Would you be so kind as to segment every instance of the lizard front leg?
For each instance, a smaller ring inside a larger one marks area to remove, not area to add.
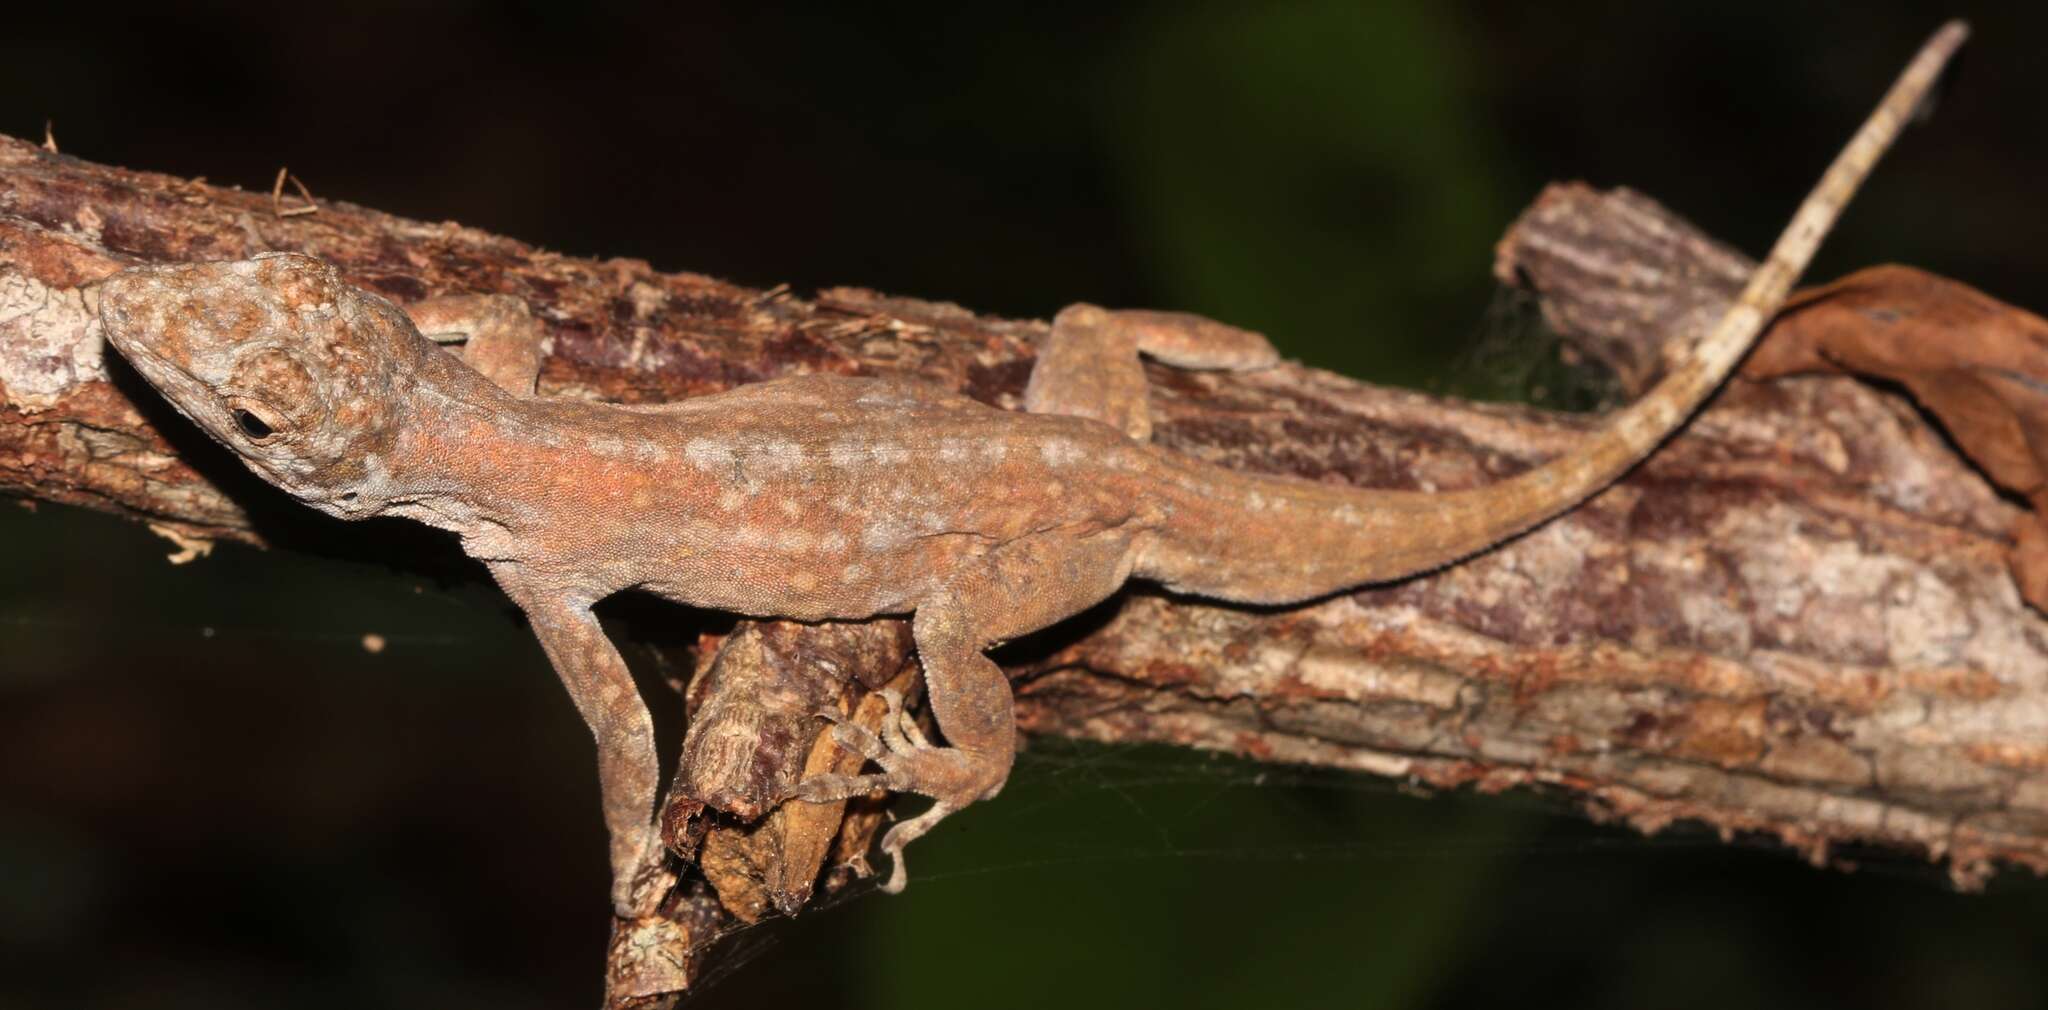
[[[1003,640],[1049,626],[1106,598],[1124,582],[1132,568],[1129,538],[1112,531],[1084,537],[1050,533],[1004,545],[948,581],[944,588],[915,608],[912,629],[931,708],[947,745],[934,746],[901,720],[899,696],[887,696],[892,708],[879,738],[859,732],[841,733],[841,740],[864,752],[883,769],[879,775],[813,777],[797,784],[793,795],[812,802],[829,802],[881,789],[919,793],[935,799],[930,809],[889,829],[880,846],[894,864],[883,890],[895,894],[906,884],[903,848],[954,811],[1000,792],[1014,763],[1016,732],[1011,686],[1002,671],[983,651]]]
[[[1241,371],[1267,367],[1279,362],[1278,354],[1264,336],[1192,314],[1145,310],[1110,310],[1084,303],[1068,306],[1055,317],[1049,338],[1041,348],[1024,396],[1027,412],[1091,417],[1117,427],[1137,441],[1148,441],[1151,429],[1146,378],[1138,357],[1141,353],[1178,368]]]
[[[493,565],[493,574],[526,613],[537,637],[597,742],[603,812],[609,834],[614,910],[622,919],[649,913],[671,882],[662,871],[663,852],[652,816],[659,789],[659,771],[651,717],[626,666],[586,604],[535,589],[511,565]],[[460,358],[496,385],[517,396],[533,396],[542,357],[543,328],[522,299],[506,295],[460,295],[424,300],[405,309],[420,332],[440,344],[463,343]]]
[[[533,396],[541,361],[545,329],[524,300],[510,295],[479,294],[450,296],[428,299],[406,306],[406,311],[423,336],[442,344],[463,343],[460,358],[498,386],[518,396]]]
[[[622,919],[650,914],[672,881],[662,869],[664,854],[654,817],[659,788],[659,767],[651,716],[624,661],[601,628],[586,599],[538,585],[507,562],[489,566],[503,588],[525,612],[540,643],[597,743],[603,814],[609,833],[613,908]]]

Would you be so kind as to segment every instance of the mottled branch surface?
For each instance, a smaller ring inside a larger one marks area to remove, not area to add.
[[[2019,599],[2005,561],[2020,509],[1983,480],[1906,401],[1842,377],[1805,377],[1734,385],[1680,437],[1617,488],[1500,550],[1435,575],[1281,611],[1245,610],[1138,590],[1008,651],[1027,730],[1116,741],[1165,741],[1452,786],[1549,785],[1646,829],[1684,818],[1780,837],[1822,863],[1837,842],[1874,843],[1946,860],[1956,881],[1973,884],[2001,861],[2048,869],[2048,626]],[[423,224],[341,204],[280,218],[267,196],[94,165],[0,138],[0,492],[108,509],[186,537],[286,543],[326,522],[238,474],[106,353],[90,326],[90,283],[127,263],[304,251],[334,260],[357,282],[401,301],[468,291],[522,296],[552,330],[542,393],[636,402],[674,399],[795,372],[906,373],[1015,409],[1044,324],[988,318],[957,307],[837,289],[809,299],[616,261],[568,258],[452,224]],[[1218,465],[1368,486],[1451,488],[1502,477],[1574,444],[1587,420],[1436,399],[1292,366],[1242,376],[1151,370],[1158,440]],[[701,811],[754,812],[773,783],[838,760],[805,713],[832,703],[862,719],[864,686],[716,692],[787,673],[794,650],[771,635],[690,687],[698,714],[689,753],[706,755],[670,810],[671,840],[702,853],[723,907],[687,884],[672,907],[678,932],[700,936],[723,916],[795,907],[809,891],[781,861],[786,846],[845,856],[875,818],[856,809],[856,829],[728,824],[735,838],[706,837]],[[1594,214],[1603,197],[1580,190],[1590,202],[1532,210],[1498,252],[1505,276],[1534,279],[1548,318],[1637,387],[1656,370],[1665,340],[1715,315],[1744,262],[1637,196],[1614,196],[1630,214]],[[899,634],[809,656],[855,685],[901,680]]]

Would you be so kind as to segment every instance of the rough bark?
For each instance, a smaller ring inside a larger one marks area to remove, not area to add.
[[[1783,839],[1821,865],[1839,843],[1875,844],[1945,860],[1958,885],[1975,886],[2001,862],[2048,868],[2048,629],[2016,594],[2005,560],[2019,508],[1982,479],[1907,402],[1844,378],[1797,378],[1735,385],[1647,465],[1584,507],[1498,550],[1440,573],[1284,610],[1243,610],[1136,589],[1083,617],[997,653],[1014,674],[1028,732],[1218,748],[1266,760],[1338,766],[1439,787],[1546,785],[1648,831],[1682,818]],[[90,282],[132,261],[237,257],[284,248],[328,257],[363,285],[399,300],[478,290],[523,296],[552,329],[542,393],[637,402],[678,398],[799,371],[912,374],[1015,409],[1043,323],[989,318],[956,307],[839,288],[806,299],[623,261],[568,258],[452,224],[423,224],[341,204],[281,217],[268,197],[94,165],[0,138],[0,492],[96,507],[148,522],[191,545],[218,538],[296,546],[334,535],[332,526],[244,476],[103,351],[90,322]],[[669,809],[670,840],[703,854],[707,875],[679,888],[660,931],[621,932],[611,967],[615,999],[655,999],[688,981],[705,943],[733,919],[800,905],[821,860],[858,856],[876,821],[869,807],[840,824],[744,823],[797,768],[845,760],[814,728],[819,706],[877,719],[867,687],[906,678],[899,629],[866,630],[835,645],[809,632],[743,625],[731,636],[750,643],[697,662],[689,767]],[[1492,480],[1567,448],[1591,421],[1529,410],[1447,401],[1290,366],[1242,376],[1151,370],[1157,440],[1218,465],[1362,485],[1443,488]],[[1637,225],[1617,231],[1582,208],[1541,235],[1557,261],[1597,266],[1538,286],[1547,314],[1635,384],[1654,373],[1661,343],[1714,313],[1741,259],[1629,196]],[[1502,243],[1506,275],[1534,278],[1527,221]],[[843,672],[830,686],[789,682],[793,668]]]

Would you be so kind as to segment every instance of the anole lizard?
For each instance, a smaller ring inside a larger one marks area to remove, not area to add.
[[[1286,604],[1428,571],[1484,550],[1576,505],[1644,458],[1715,390],[1773,314],[1862,179],[1916,109],[1967,31],[1954,22],[1932,37],[1809,196],[1735,305],[1666,379],[1569,454],[1487,487],[1445,492],[1358,489],[1222,470],[1150,445],[1140,353],[1187,368],[1257,369],[1278,361],[1264,337],[1193,316],[1072,306],[1058,314],[1031,377],[1021,415],[911,380],[793,377],[651,408],[533,397],[540,326],[519,303],[488,295],[434,300],[405,309],[346,283],[331,265],[300,254],[272,254],[245,261],[133,267],[103,282],[97,301],[105,337],[176,407],[268,481],[325,513],[349,519],[398,515],[452,531],[522,609],[597,740],[618,915],[646,915],[660,899],[662,846],[654,822],[659,786],[652,722],[625,665],[590,610],[604,596],[634,588],[691,606],[810,621],[908,613],[943,747],[892,717],[879,737],[842,725],[839,736],[878,764],[879,774],[809,778],[793,796],[823,802],[883,788],[932,796],[931,809],[890,829],[881,845],[895,862],[887,890],[903,886],[902,848],[951,812],[1000,790],[1011,770],[1015,733],[1009,683],[983,650],[1083,611],[1137,577],[1179,592],[1250,604]],[[464,358],[445,352],[421,332],[468,335]]]

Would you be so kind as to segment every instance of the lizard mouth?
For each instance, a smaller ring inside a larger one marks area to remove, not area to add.
[[[151,347],[144,336],[135,329],[109,319],[103,313],[102,322],[104,337],[139,374],[182,411],[205,387],[174,362]]]

